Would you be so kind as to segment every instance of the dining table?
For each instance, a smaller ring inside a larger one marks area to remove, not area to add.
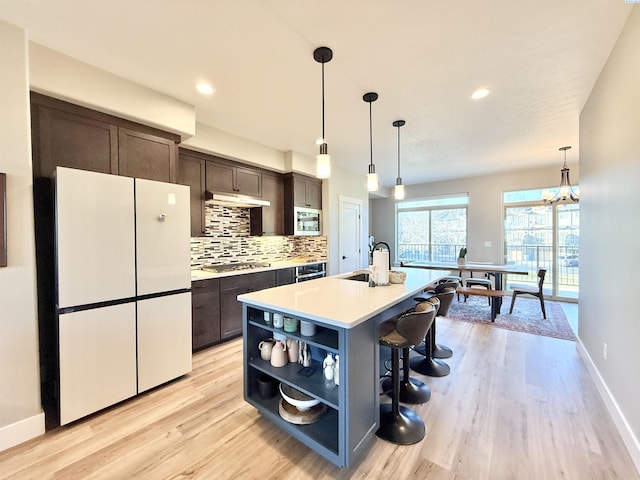
[[[468,272],[472,275],[475,271],[485,273],[494,278],[494,288],[497,290],[503,290],[503,274],[529,275],[529,269],[525,266],[510,264],[498,264],[478,262],[468,262],[461,264],[450,262],[436,262],[410,261],[401,263],[401,267],[457,271],[462,278],[462,272]],[[499,313],[502,302],[502,297],[494,297],[496,303],[495,308]]]

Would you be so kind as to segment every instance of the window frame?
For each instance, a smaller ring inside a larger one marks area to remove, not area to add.
[[[395,262],[400,264],[400,241],[399,214],[407,212],[428,212],[428,237],[427,242],[429,262],[433,262],[433,247],[432,240],[433,236],[432,223],[432,212],[437,211],[464,209],[465,220],[464,225],[464,246],[468,245],[469,205],[469,196],[468,192],[454,194],[442,195],[408,199],[396,202],[394,211],[395,231]],[[452,203],[438,204],[441,200],[452,200]],[[455,262],[458,253],[454,251],[454,258],[450,261]],[[406,208],[401,207],[408,204],[417,204]],[[454,201],[459,199],[459,203]]]

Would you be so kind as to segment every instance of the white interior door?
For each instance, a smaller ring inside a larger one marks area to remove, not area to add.
[[[190,189],[186,186],[135,178],[136,229],[137,294],[142,295],[187,288],[191,287],[190,272]]]
[[[192,371],[191,292],[185,293],[170,295],[137,301],[138,388],[138,392],[142,392]]]
[[[59,315],[60,383],[60,420],[63,425],[136,395],[136,359],[135,302]]]
[[[362,201],[341,196],[339,206],[339,256],[340,260],[339,265],[339,273],[355,271],[361,268],[361,260],[362,226],[361,219]]]
[[[56,236],[58,291],[58,308],[90,304],[135,296],[135,259],[133,178],[59,167],[56,171]]]

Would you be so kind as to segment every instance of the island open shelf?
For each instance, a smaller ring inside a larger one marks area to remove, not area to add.
[[[400,314],[415,305],[414,297],[449,272],[411,269],[404,284],[370,288],[366,283],[347,280],[341,275],[239,295],[238,300],[243,303],[244,399],[253,406],[265,417],[316,452],[339,467],[349,467],[368,451],[379,424],[379,362],[378,326],[383,321]],[[281,417],[278,406],[281,397],[279,391],[273,398],[264,398],[259,395],[258,380],[260,376],[292,386],[326,406],[326,413],[314,423],[303,425],[293,424]],[[267,360],[262,359],[258,346],[260,342],[272,338],[281,339],[290,338],[304,342],[311,348],[311,375],[303,374],[299,363],[291,362],[281,367],[275,367]],[[312,336],[302,336],[299,330],[287,332],[264,321],[265,311],[316,324],[316,333]],[[322,370],[322,361],[327,353],[340,356],[338,385],[325,381]]]

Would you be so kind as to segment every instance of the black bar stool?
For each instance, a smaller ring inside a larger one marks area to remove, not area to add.
[[[440,359],[434,358],[433,351],[433,346],[435,342],[433,331],[433,326],[436,322],[432,322],[431,328],[426,333],[423,344],[424,346],[424,356],[415,357],[409,361],[410,368],[416,372],[427,376],[438,377],[447,376],[450,372],[450,366]],[[426,303],[431,303],[438,312],[440,305],[440,301],[435,295],[426,299]],[[425,300],[419,297],[415,300]]]
[[[431,399],[431,390],[426,384],[414,378],[410,377],[410,372],[409,363],[410,349],[407,347],[402,349],[402,377],[400,381],[399,394],[399,399],[401,403],[416,404],[420,404],[425,403]],[[393,382],[393,377],[386,376],[381,385],[382,391],[391,397],[394,395],[395,390]],[[380,325],[380,337],[384,337],[395,329],[395,320],[389,320]]]
[[[433,289],[427,290],[423,293],[429,297],[418,297],[414,299],[417,301],[427,301],[427,298],[436,297],[440,302],[436,317],[431,328],[432,350],[432,357],[438,359],[442,359],[451,357],[453,352],[449,347],[436,343],[436,337],[437,317],[446,316],[451,305],[457,288],[460,284],[453,282],[442,282]],[[426,356],[426,347],[424,342],[414,348],[414,351]]]
[[[420,342],[431,326],[435,317],[435,309],[432,304],[426,302],[418,305],[414,311],[407,312],[396,319],[390,320],[394,325],[393,330],[378,339],[380,344],[391,348],[392,358],[392,377],[393,387],[392,404],[380,404],[380,425],[376,433],[378,437],[393,443],[403,445],[413,444],[423,440],[425,433],[425,425],[423,421],[413,410],[399,405],[400,385],[399,351],[413,346]],[[381,326],[388,330],[383,322]]]

